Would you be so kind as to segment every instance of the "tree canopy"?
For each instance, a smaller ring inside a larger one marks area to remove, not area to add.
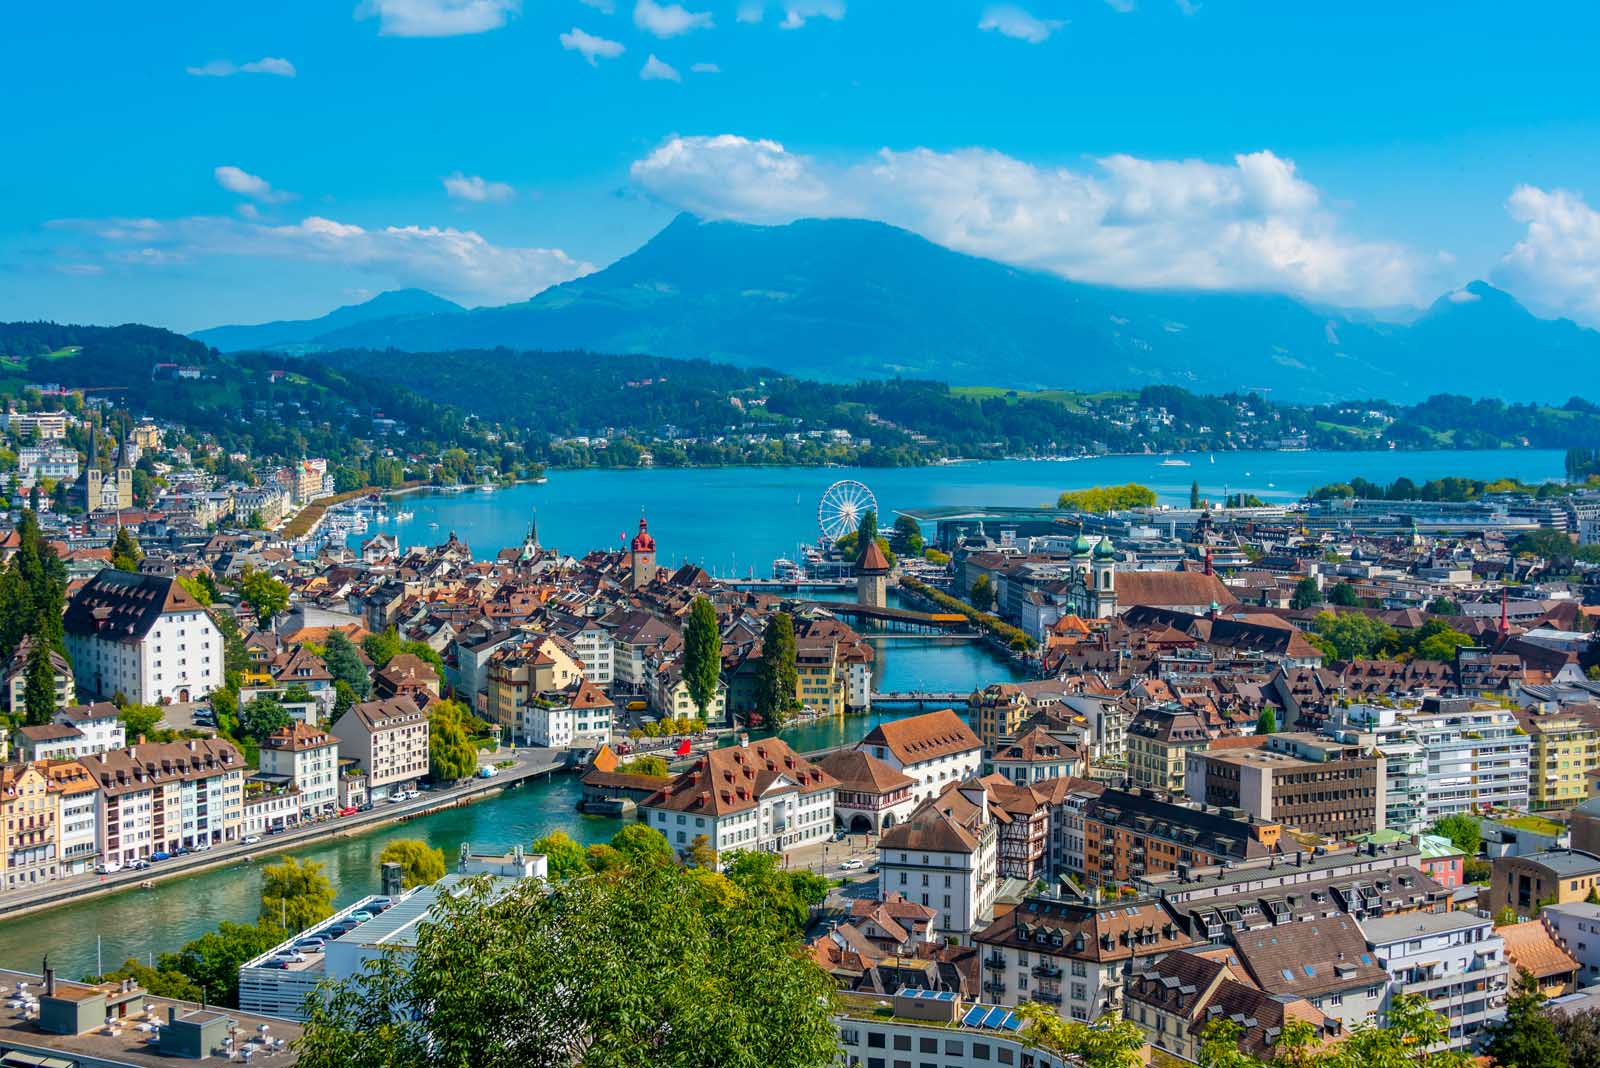
[[[1158,502],[1155,492],[1147,486],[1135,483],[1128,483],[1123,485],[1099,486],[1078,490],[1065,491],[1057,498],[1057,508],[1100,514],[1108,512],[1153,506]]]
[[[715,609],[709,599],[698,596],[694,601],[684,631],[683,676],[691,698],[702,718],[706,716],[716,696],[721,670],[721,638]]]
[[[429,770],[431,778],[438,782],[453,782],[471,775],[477,767],[477,751],[466,725],[466,709],[454,701],[439,700],[431,703],[428,709],[429,735]]]
[[[399,863],[402,869],[402,885],[407,888],[430,884],[443,877],[446,871],[445,858],[442,850],[429,845],[421,839],[402,838],[393,840],[385,845],[378,858],[379,868],[388,863]]]
[[[263,867],[260,918],[263,923],[279,925],[290,931],[302,931],[333,914],[333,889],[319,862],[303,861],[291,856]]]
[[[798,678],[796,664],[796,647],[792,617],[786,612],[775,612],[769,618],[763,637],[762,658],[758,666],[755,689],[755,709],[768,725],[781,725],[792,713],[797,703]]]

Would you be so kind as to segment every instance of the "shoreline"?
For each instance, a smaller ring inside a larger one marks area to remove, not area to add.
[[[466,785],[427,792],[415,801],[379,807],[348,817],[338,817],[269,836],[253,844],[235,842],[163,861],[141,871],[124,870],[109,876],[85,875],[69,876],[23,890],[0,892],[0,915],[7,921],[65,906],[145,888],[143,884],[165,883],[222,867],[244,864],[329,840],[358,837],[395,824],[480,802],[508,789],[571,770],[564,753],[559,760],[530,757],[488,779],[472,778]]]

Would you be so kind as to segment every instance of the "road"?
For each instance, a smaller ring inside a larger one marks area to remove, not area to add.
[[[469,798],[495,791],[524,780],[545,775],[566,765],[566,750],[523,749],[510,753],[496,753],[490,761],[512,759],[515,764],[486,779],[474,777],[459,785],[420,793],[416,800],[400,803],[379,802],[372,809],[347,817],[330,817],[262,838],[252,845],[238,842],[215,846],[156,863],[143,870],[124,870],[111,875],[82,874],[0,893],[0,914],[9,918],[88,897],[134,888],[147,881],[162,881],[272,853],[280,852],[322,839],[365,832],[390,823],[460,804]]]

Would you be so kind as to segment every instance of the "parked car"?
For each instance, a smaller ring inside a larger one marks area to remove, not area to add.
[[[306,959],[305,955],[297,951],[291,950],[276,954],[270,959],[276,961],[281,961],[287,963],[303,963]]]
[[[149,860],[152,862],[159,862],[171,859],[172,855],[164,851],[158,851],[150,855]]]
[[[312,937],[304,938],[294,943],[293,949],[299,952],[321,952],[327,943],[324,938],[314,936]]]
[[[270,969],[287,970],[289,967],[289,962],[273,958],[263,962],[260,967]]]
[[[338,815],[342,817],[353,815],[358,811],[356,807],[352,806],[348,806],[339,810]]]
[[[840,870],[849,871],[861,870],[864,866],[864,862],[856,858],[848,858],[840,864]]]
[[[130,870],[144,870],[150,868],[150,861],[140,858],[130,862],[126,867]]]
[[[256,844],[261,841],[261,837],[258,835],[247,835],[242,840],[243,844],[250,845]]]
[[[115,862],[106,862],[97,866],[95,870],[97,874],[104,875],[114,874],[122,869],[122,865]]]

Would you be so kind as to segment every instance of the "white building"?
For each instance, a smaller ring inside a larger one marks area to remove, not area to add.
[[[1359,921],[1374,959],[1391,975],[1386,1006],[1396,995],[1417,994],[1424,995],[1430,1009],[1446,1017],[1449,1024],[1448,1049],[1467,1049],[1475,1046],[1486,1025],[1503,1017],[1507,987],[1508,965],[1503,940],[1495,934],[1491,918],[1454,910],[1446,913],[1405,913]]]
[[[75,668],[78,688],[103,699],[121,693],[130,703],[151,704],[197,700],[223,685],[223,644],[220,632],[206,611],[173,577],[125,572],[107,568],[94,577],[70,600],[64,621],[67,646]]]
[[[689,850],[701,835],[716,853],[732,850],[783,852],[796,846],[823,841],[833,834],[835,779],[797,754],[784,741],[773,738],[710,751],[639,806],[644,821],[663,834],[680,853]]]
[[[376,802],[413,786],[429,771],[429,727],[426,715],[407,697],[358,703],[347,710],[333,726],[333,733],[339,742],[339,754],[345,758],[353,758],[367,777],[369,797]]]
[[[59,873],[63,876],[86,873],[93,869],[97,860],[100,817],[100,793],[94,780],[82,763],[73,761],[48,765],[46,771],[59,795],[58,843]]]
[[[19,448],[17,464],[20,488],[30,489],[43,478],[54,482],[75,482],[79,475],[79,456],[75,449],[61,445],[47,445]]]
[[[1547,904],[1540,909],[1538,918],[1567,952],[1578,962],[1580,969],[1576,983],[1580,989],[1600,982],[1600,906],[1580,901],[1564,904]]]
[[[108,701],[68,707],[55,714],[54,722],[76,728],[83,736],[84,749],[80,756],[126,747],[126,733],[125,726],[115,705]]]
[[[839,1064],[853,1068],[885,1068],[892,1064],[937,1064],[942,1068],[1066,1068],[1079,1062],[1028,1044],[1023,1038],[1021,1021],[1010,1009],[966,1000],[953,992],[906,988],[887,999],[874,995],[847,993],[836,996],[840,1013],[834,1017],[840,1045]],[[885,1000],[892,1006],[884,1012]]]
[[[963,940],[992,919],[998,884],[997,869],[998,829],[989,816],[987,791],[975,781],[969,785],[949,784],[944,794],[923,801],[905,821],[885,831],[879,840],[879,899],[896,892],[908,899],[939,910],[939,932]]]
[[[615,655],[611,635],[607,630],[591,620],[586,622],[577,630],[563,634],[578,652],[585,678],[602,689],[609,688],[615,676]]]
[[[296,788],[299,814],[308,817],[322,814],[337,808],[339,743],[337,738],[318,728],[297,721],[289,727],[276,730],[261,745],[259,753],[259,770],[263,775],[276,777]]]
[[[1474,708],[1470,698],[1433,698],[1425,702],[1421,712],[1405,714],[1400,717],[1423,750],[1425,773],[1422,821],[1429,826],[1446,815],[1472,812],[1487,808],[1527,810],[1529,797],[1530,741],[1511,711],[1490,707]]]
[[[246,784],[246,798],[243,809],[241,837],[260,836],[273,830],[291,827],[299,823],[301,815],[299,791],[276,780],[265,782],[253,776]]]
[[[940,794],[949,784],[982,774],[982,745],[980,740],[954,710],[946,709],[926,714],[880,723],[856,746],[914,780],[913,796],[918,802]]]
[[[517,731],[518,738],[529,745],[547,748],[595,748],[612,740],[615,706],[595,684],[585,680],[563,691],[538,695],[523,706]]]

